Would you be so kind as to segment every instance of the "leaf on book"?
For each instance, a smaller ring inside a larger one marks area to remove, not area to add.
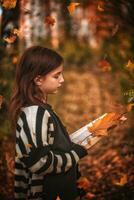
[[[89,132],[90,132],[95,136],[107,136],[108,134],[108,130],[113,128],[118,125],[119,120],[123,120],[121,119],[123,115],[124,114],[114,113],[116,112],[113,112],[109,113],[103,117],[104,118],[98,120],[90,127],[88,127]],[[124,118],[123,119],[124,121]]]

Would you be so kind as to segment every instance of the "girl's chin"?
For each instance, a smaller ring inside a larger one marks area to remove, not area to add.
[[[58,93],[58,89],[56,89],[56,90],[50,93],[50,94],[54,94]]]

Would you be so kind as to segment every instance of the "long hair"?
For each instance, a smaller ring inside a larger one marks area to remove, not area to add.
[[[37,104],[37,105],[41,105],[42,104],[41,100],[43,96],[42,92],[39,89],[36,85],[33,79],[39,75],[46,75],[46,74],[60,66],[63,62],[63,58],[56,52],[50,49],[44,47],[38,46],[33,46],[29,48],[28,48],[21,57],[19,62],[17,66],[15,80],[15,84],[13,92],[9,106],[9,111],[12,124],[13,128],[15,128],[18,117],[21,111],[21,108],[25,106]]]

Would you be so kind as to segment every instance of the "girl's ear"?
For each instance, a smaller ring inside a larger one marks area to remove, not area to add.
[[[42,79],[40,75],[38,75],[38,76],[34,78],[34,81],[35,85],[40,86],[42,83]]]

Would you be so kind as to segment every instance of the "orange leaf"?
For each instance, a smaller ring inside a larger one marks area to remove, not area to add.
[[[2,104],[4,100],[4,98],[1,94],[0,97],[0,109],[2,105]]]
[[[10,173],[11,172],[13,175],[14,173],[14,161],[13,156],[12,158],[10,154],[6,152],[5,154],[5,158],[7,163],[7,167]]]
[[[68,5],[70,6],[67,6],[68,12],[69,10],[70,15],[75,11],[76,7],[77,6],[81,4],[79,3],[75,3],[73,2]]]
[[[86,188],[88,188],[90,184],[88,179],[85,177],[80,177],[78,181],[77,180],[78,188],[88,189]]]
[[[17,64],[18,60],[18,58],[19,57],[15,56],[12,58],[12,62],[14,65]]]
[[[14,42],[15,42],[15,41],[17,37],[18,36],[11,34],[13,35],[11,35],[8,37],[4,38],[5,41],[10,44]]]
[[[2,3],[3,1],[2,6],[6,9],[11,9],[16,7],[17,0],[3,0]]]
[[[55,23],[56,22],[55,19],[50,16],[46,16],[44,22],[45,23],[48,25],[49,25],[53,26]]]
[[[112,67],[111,66],[111,65],[107,60],[103,59],[104,60],[100,60],[98,63],[98,67],[100,67],[103,72],[108,71],[110,71]]]
[[[128,181],[127,175],[125,173],[120,179],[120,181],[119,182],[115,181],[114,182],[115,185],[124,186]]]
[[[134,68],[134,63],[131,63],[133,62],[129,59],[127,64],[126,67],[128,70],[133,70]]]
[[[100,2],[100,5],[99,3],[97,7],[98,11],[103,12],[104,12],[104,8],[101,6],[103,6]]]
[[[28,144],[25,145],[29,148],[32,148],[32,145],[28,143]]]
[[[85,196],[87,199],[91,199],[95,198],[95,194],[91,193],[92,192],[87,192]]]
[[[127,111],[130,112],[131,111],[133,106],[134,106],[134,103],[129,103],[127,106]]]
[[[108,130],[111,128],[115,127],[123,115],[118,113],[111,112],[111,113],[106,114],[103,118],[98,120],[90,127],[88,127],[89,132],[90,132],[95,136],[104,136],[108,135]]]

